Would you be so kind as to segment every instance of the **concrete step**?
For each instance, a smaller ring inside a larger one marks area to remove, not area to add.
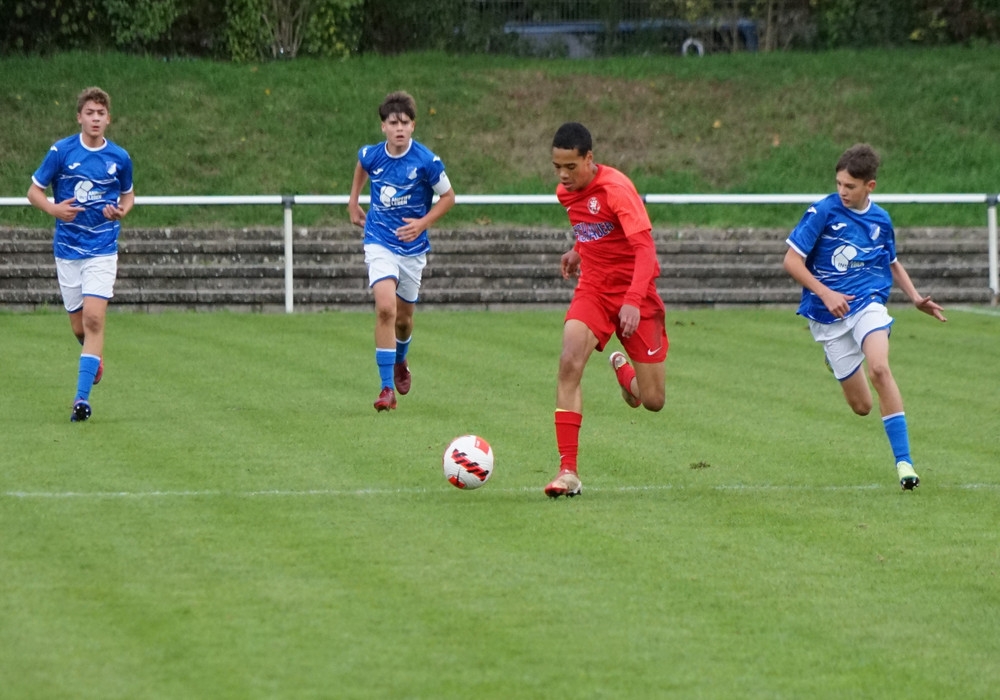
[[[171,308],[224,308],[244,310],[280,310],[284,308],[284,242],[279,228],[231,230],[125,230],[122,235],[115,306],[151,310]],[[519,308],[564,306],[571,296],[572,284],[559,276],[559,259],[572,243],[567,229],[494,228],[435,230],[421,297],[422,304],[439,308]],[[662,269],[658,285],[668,305],[797,304],[800,290],[781,268],[787,231],[746,229],[678,229],[654,231]],[[897,232],[899,253],[918,288],[947,303],[990,302],[986,233],[978,229],[909,229]],[[294,294],[296,307],[303,310],[333,308],[371,308],[359,228],[295,230],[294,236]],[[52,259],[50,230],[0,228],[0,306],[27,309],[45,305],[61,307]]]

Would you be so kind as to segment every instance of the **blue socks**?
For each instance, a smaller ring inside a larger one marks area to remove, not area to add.
[[[912,465],[912,459],[910,455],[910,449],[907,425],[904,412],[903,412],[883,417],[883,424],[891,446],[896,462],[904,461]]]
[[[394,366],[396,358],[396,350],[392,349],[388,349],[376,348],[375,357],[382,388],[394,388]]]
[[[395,364],[400,363],[406,360],[410,342],[409,338],[404,341],[396,340],[396,344],[395,349],[381,348],[376,348],[375,357],[382,388],[394,388],[394,368]]]
[[[400,363],[406,360],[410,342],[412,338],[412,336],[404,341],[398,340],[396,342],[396,349],[395,362]]]
[[[88,354],[81,354],[79,364],[78,382],[77,391],[77,399],[89,400],[89,396],[100,364],[100,357]]]

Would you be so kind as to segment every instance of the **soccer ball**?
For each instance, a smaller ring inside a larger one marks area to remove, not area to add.
[[[454,439],[448,446],[443,455],[443,467],[444,475],[451,484],[460,489],[477,489],[487,482],[493,473],[494,457],[491,447],[487,441],[477,435],[464,435]]]

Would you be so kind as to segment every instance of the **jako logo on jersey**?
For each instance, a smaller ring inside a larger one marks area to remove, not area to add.
[[[83,203],[100,200],[104,193],[103,191],[94,189],[94,183],[88,180],[83,180],[76,184],[74,188],[74,197],[77,202]]]
[[[855,263],[854,259],[858,254],[857,249],[850,245],[841,245],[835,249],[831,258],[831,265],[839,272],[845,272],[851,267],[863,267],[864,263],[860,261]]]
[[[379,193],[379,200],[383,206],[387,207],[398,206],[407,206],[411,195],[408,194],[400,197],[396,197],[397,191],[393,186],[384,186]]]
[[[376,176],[381,174],[382,173],[384,169],[382,168],[378,168],[374,170],[373,169],[372,174]]]
[[[579,223],[574,225],[573,228],[576,239],[581,242],[587,242],[600,239],[614,231],[615,227],[613,223],[609,222],[598,222],[594,223]]]
[[[68,170],[74,170],[82,164],[79,162],[75,162],[70,165],[66,166]]]
[[[591,197],[588,201],[587,207],[590,212],[596,215],[600,210],[600,203],[596,197]]]
[[[834,224],[830,227],[832,231],[836,232],[846,227],[848,225],[845,223],[839,222],[835,224]]]

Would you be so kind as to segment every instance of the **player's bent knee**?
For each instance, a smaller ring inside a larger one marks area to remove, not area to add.
[[[658,412],[665,406],[665,395],[648,396],[643,396],[642,402],[642,406],[646,409],[652,412]]]
[[[869,375],[873,385],[877,387],[888,386],[894,381],[891,371],[888,365],[880,365],[869,370]]]
[[[582,378],[584,366],[582,364],[567,360],[567,361],[560,360],[558,375],[558,379],[561,384],[571,383],[572,384],[579,384]]]
[[[665,403],[663,400],[657,402],[651,401],[644,401],[642,405],[646,409],[652,412],[658,412],[664,407]]]
[[[85,314],[83,318],[83,325],[84,335],[100,333],[104,328],[104,319],[103,315],[91,315]]]
[[[870,402],[866,402],[862,403],[850,403],[852,409],[857,415],[862,416],[867,416],[871,411],[874,405]]]

